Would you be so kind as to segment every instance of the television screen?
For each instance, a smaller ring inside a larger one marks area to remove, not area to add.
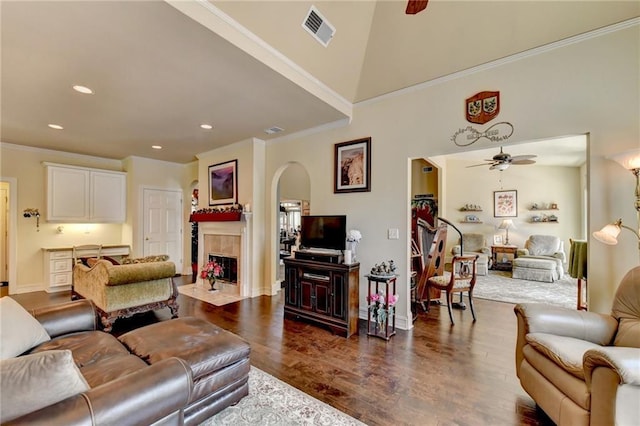
[[[337,250],[344,250],[346,238],[346,215],[334,215],[330,216],[301,216],[301,246],[306,249],[319,248]]]

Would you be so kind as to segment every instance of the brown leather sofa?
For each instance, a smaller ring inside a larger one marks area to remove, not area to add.
[[[557,425],[636,425],[640,416],[640,265],[627,273],[618,287],[614,301],[611,315],[607,315],[539,304],[519,304],[515,307],[518,329],[515,357],[517,374],[524,389]]]
[[[31,311],[32,315],[43,325],[51,340],[36,346],[29,354],[52,350],[67,349],[72,350],[73,360],[91,389],[13,420],[6,424],[125,425],[191,425],[198,424],[230,405],[234,404],[248,394],[248,382],[250,345],[241,338],[201,319],[190,317],[172,319],[136,329],[117,338],[98,329],[98,315],[93,303],[88,300],[80,300]]]

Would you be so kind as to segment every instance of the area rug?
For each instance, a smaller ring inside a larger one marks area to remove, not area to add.
[[[473,294],[475,298],[479,298],[512,303],[524,303],[528,302],[543,303],[571,308],[575,309],[577,305],[577,280],[567,275],[563,278],[552,283],[541,282],[517,279],[511,279],[511,271],[489,271],[489,275],[485,276],[477,276],[477,279]]]
[[[244,398],[237,404],[229,407],[202,423],[201,426],[231,425],[235,426],[252,425],[333,425],[339,426],[346,425],[365,425],[363,423],[281,381],[259,369],[252,366],[249,375],[249,395]]]
[[[197,284],[187,284],[178,287],[178,292],[183,295],[190,297],[192,297],[205,302],[210,303],[216,306],[221,306],[244,299],[245,298],[234,294],[230,294],[220,290],[213,292],[211,292],[201,284],[195,283]]]

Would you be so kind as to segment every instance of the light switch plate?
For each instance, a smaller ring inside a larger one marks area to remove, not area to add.
[[[388,231],[388,239],[399,239],[399,229],[395,228],[389,228]]]

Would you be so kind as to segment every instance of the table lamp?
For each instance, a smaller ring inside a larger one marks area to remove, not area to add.
[[[505,243],[505,245],[509,245],[509,229],[516,229],[515,225],[511,219],[504,219],[500,225],[499,225],[498,229],[502,229],[506,230]]]

